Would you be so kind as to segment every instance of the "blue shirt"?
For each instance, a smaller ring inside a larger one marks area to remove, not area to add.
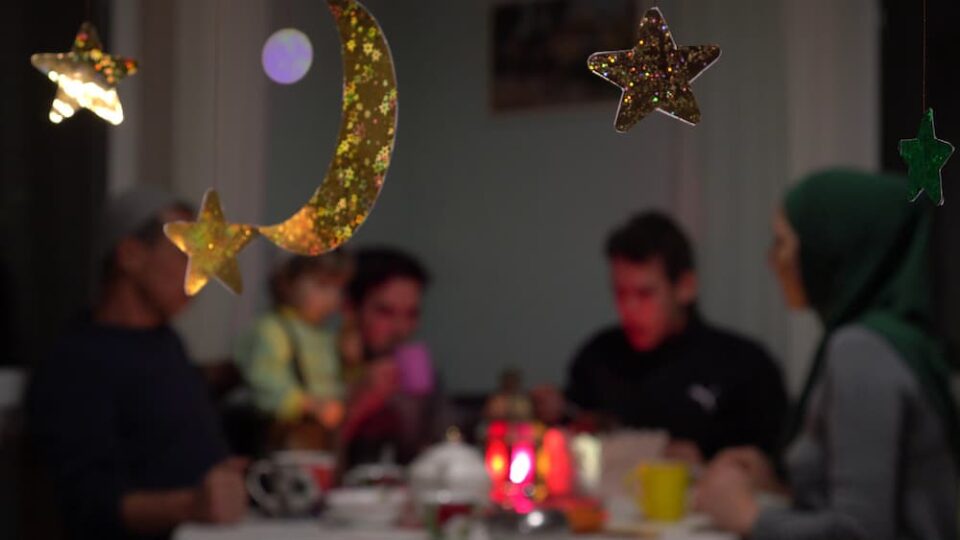
[[[85,321],[74,326],[58,342],[52,355],[35,370],[28,398],[30,430],[53,476],[62,506],[65,527],[72,538],[95,538],[99,540],[135,537],[124,530],[120,513],[121,496],[134,491],[169,490],[196,486],[210,467],[227,457],[228,451],[214,408],[198,371],[190,362],[178,335],[167,326],[151,329],[133,329],[105,326]]]

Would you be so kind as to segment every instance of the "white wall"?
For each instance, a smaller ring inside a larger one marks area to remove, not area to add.
[[[837,9],[832,3],[758,0],[661,2],[680,44],[721,43],[723,58],[693,84],[705,119],[694,129],[660,115],[650,117],[625,136],[613,131],[618,92],[612,86],[608,102],[495,115],[488,106],[491,0],[368,0],[393,46],[400,87],[400,121],[394,162],[378,206],[354,244],[392,243],[417,253],[437,277],[428,299],[423,331],[451,388],[465,390],[489,389],[503,365],[523,366],[530,381],[558,381],[577,344],[613,317],[600,250],[606,232],[636,210],[653,207],[671,210],[698,240],[704,310],[714,321],[758,336],[783,359],[795,384],[816,332],[809,322],[788,319],[764,263],[769,215],[789,181],[816,166],[844,163],[872,166],[876,163],[878,30],[874,0],[854,0]],[[220,153],[240,179],[224,178],[220,183],[228,214],[270,222],[282,219],[305,201],[323,175],[332,152],[339,118],[340,60],[334,25],[322,1],[284,0],[273,4],[272,18],[259,22],[247,11],[244,38],[220,55],[235,78],[256,88],[220,104],[232,117],[231,131],[238,139]],[[176,66],[178,123],[175,128],[176,185],[195,198],[208,183],[210,136],[200,129],[212,103],[188,96],[184,87],[211,96],[209,84],[190,63]],[[257,49],[272,29],[296,25],[312,37],[316,57],[309,77],[291,88],[267,84],[257,65]],[[184,330],[198,357],[226,353],[231,335],[249,319],[221,289],[212,286],[200,299],[211,306]],[[243,301],[247,310],[263,302],[255,283],[263,274],[263,265],[244,270],[250,291]],[[251,267],[269,260],[275,250],[262,242],[243,259]],[[198,22],[178,22],[179,40],[212,31]],[[205,10],[192,7],[214,3],[181,1],[180,19]],[[267,5],[259,1],[223,2],[229,6]],[[255,174],[265,170],[257,190]]]
[[[213,1],[177,0],[175,16],[178,27],[174,44],[175,62],[173,133],[173,187],[198,205],[206,188],[217,188],[226,218],[243,223],[260,223],[262,216],[267,132],[265,110],[265,90],[268,83],[259,68],[262,40],[251,36],[267,36],[270,30],[268,4],[261,1]],[[231,343],[239,331],[250,323],[256,315],[258,287],[263,275],[263,243],[256,243],[242,253],[240,259],[246,288],[254,293],[235,297],[215,282],[196,299],[192,308],[179,322],[179,327],[188,338],[192,353],[200,360],[222,358],[231,355]],[[219,38],[214,21],[219,18]]]

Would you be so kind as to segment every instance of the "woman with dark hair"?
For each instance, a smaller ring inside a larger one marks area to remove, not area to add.
[[[904,179],[839,170],[812,175],[792,190],[775,218],[771,263],[791,308],[813,308],[826,331],[800,400],[792,444],[786,457],[786,486],[774,475],[774,468],[760,453],[745,447],[724,452],[712,463],[700,485],[696,504],[721,527],[757,540],[824,539],[944,539],[957,537],[957,465],[960,431],[944,353],[932,330],[933,311],[929,262],[931,215],[922,204],[909,204]],[[792,508],[760,508],[755,494],[760,491],[779,491],[793,496]]]

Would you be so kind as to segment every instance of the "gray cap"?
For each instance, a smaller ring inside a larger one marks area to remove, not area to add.
[[[176,206],[183,206],[189,208],[187,204],[168,191],[158,186],[145,184],[133,187],[110,199],[107,203],[100,224],[97,251],[100,259],[105,259],[121,240],[135,234],[163,211]]]

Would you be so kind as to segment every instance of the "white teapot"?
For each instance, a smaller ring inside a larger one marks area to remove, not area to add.
[[[491,484],[482,455],[478,450],[462,442],[457,431],[448,434],[448,441],[429,448],[410,467],[410,481],[415,501],[421,508],[425,505],[448,503],[474,505],[483,504],[488,500]]]

